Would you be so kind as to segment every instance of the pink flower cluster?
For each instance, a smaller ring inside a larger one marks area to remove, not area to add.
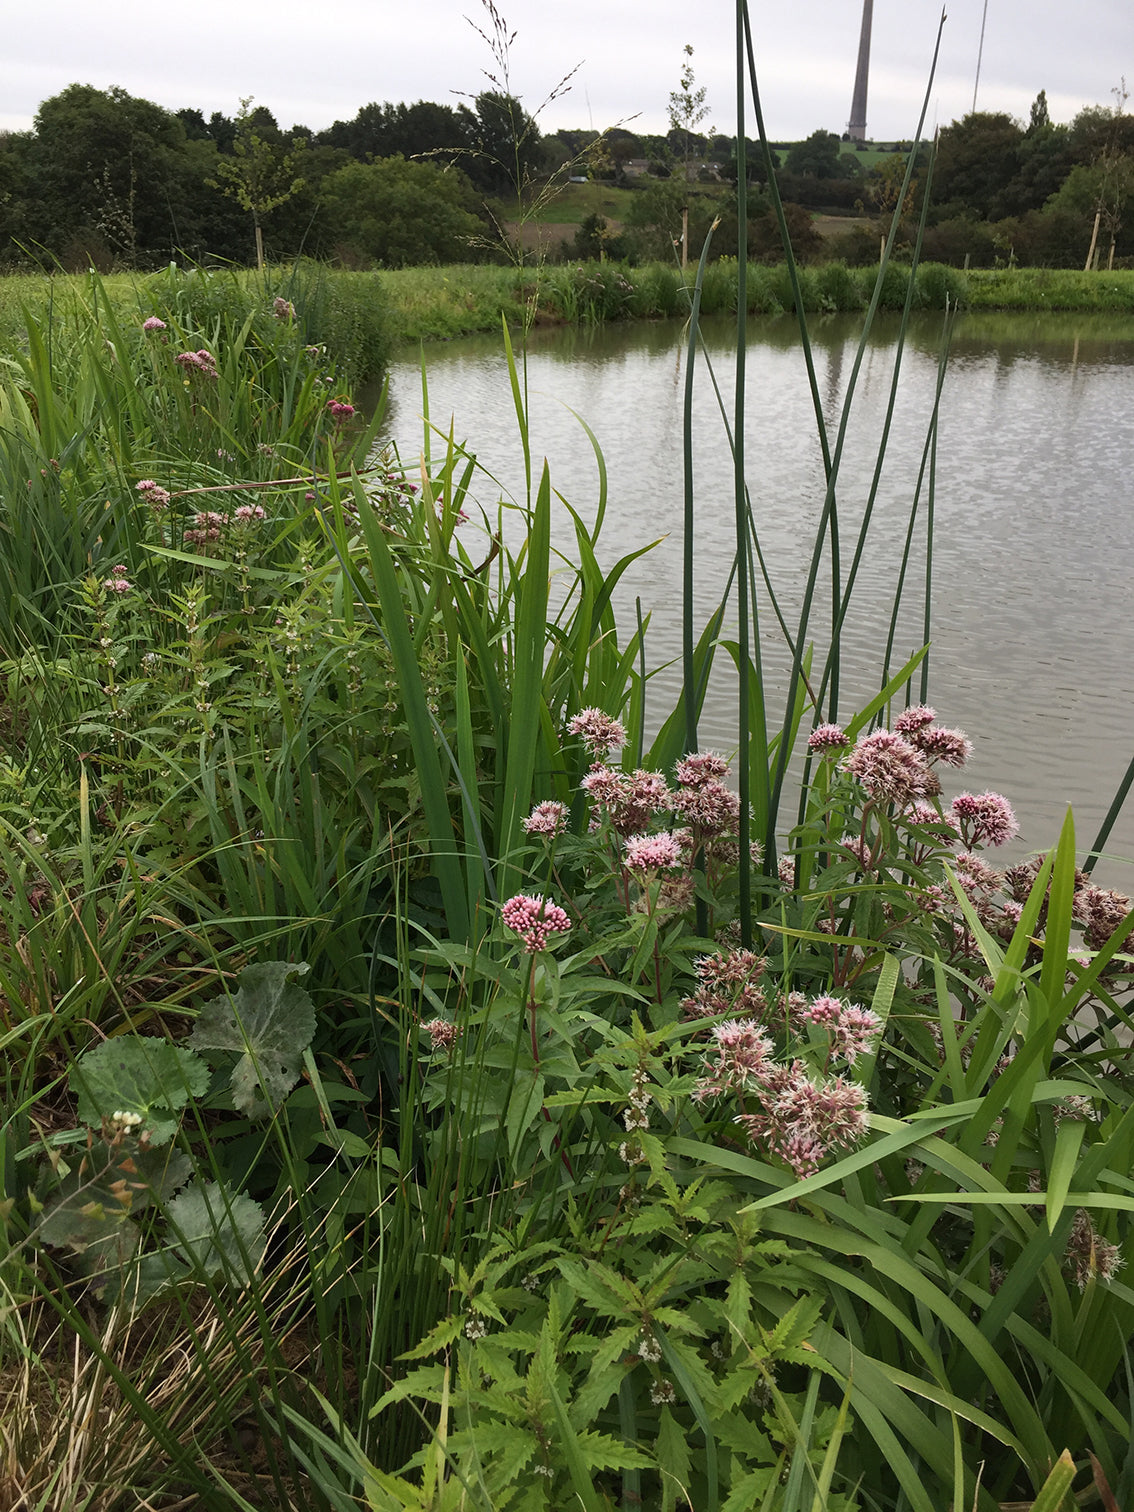
[[[920,751],[901,734],[885,730],[879,730],[860,738],[842,764],[842,770],[857,780],[868,796],[876,801],[904,806],[915,800],[940,793],[940,783]]]
[[[1104,889],[1085,881],[1083,885],[1077,888],[1073,900],[1073,916],[1083,929],[1083,942],[1090,950],[1101,950],[1123,923],[1131,908],[1131,899],[1115,890]],[[1124,948],[1129,948],[1130,936],[1123,943]]]
[[[421,1025],[429,1035],[431,1043],[431,1049],[436,1050],[440,1049],[447,1050],[451,1049],[461,1034],[461,1030],[459,1026],[447,1020],[437,1017]]]
[[[808,750],[814,753],[824,753],[845,748],[850,745],[850,738],[839,725],[832,723],[822,723],[813,730],[808,740]]]
[[[273,314],[277,320],[293,320],[297,317],[294,305],[282,297],[276,297],[273,304]]]
[[[216,360],[211,353],[204,349],[193,352],[184,352],[177,355],[174,360],[188,372],[198,372],[208,378],[215,380],[218,376]]]
[[[219,540],[222,529],[229,523],[227,514],[214,511],[200,511],[194,515],[194,527],[186,529],[183,536],[184,543],[203,546]]]
[[[596,708],[583,709],[568,722],[567,732],[580,738],[594,760],[605,761],[614,750],[621,749],[626,743],[626,730],[620,722]]]
[[[527,834],[553,838],[564,832],[569,812],[565,804],[555,801],[546,801],[537,804],[527,819],[523,821],[523,828]]]
[[[822,995],[802,1010],[799,1016],[802,1022],[815,1025],[825,1030],[829,1038],[832,1057],[845,1060],[848,1065],[853,1065],[860,1055],[869,1053],[881,1029],[881,1022],[873,1012],[829,995]]]
[[[172,498],[168,491],[158,485],[155,480],[145,479],[140,481],[135,485],[136,491],[142,493],[145,501],[155,513],[159,513],[168,508]]]
[[[150,316],[143,322],[142,329],[148,333],[165,330],[167,328],[165,322],[156,316]]]
[[[1011,804],[1001,795],[989,791],[978,795],[965,792],[957,796],[950,805],[949,814],[959,831],[964,842],[969,846],[984,844],[1000,847],[1018,833],[1018,825]]]
[[[568,931],[571,927],[568,916],[562,908],[538,895],[534,896],[520,894],[503,903],[501,917],[506,926],[519,935],[528,954],[544,950],[551,935]]]
[[[626,841],[623,854],[623,864],[632,873],[644,875],[678,867],[684,860],[683,846],[677,838],[668,831],[630,836]]]
[[[232,516],[233,522],[239,525],[254,525],[266,519],[266,513],[262,505],[242,505],[237,508]]]
[[[840,1076],[813,1078],[804,1062],[796,1059],[789,1065],[773,1061],[760,1081],[761,1112],[737,1114],[735,1122],[742,1127],[751,1142],[783,1160],[799,1180],[815,1173],[824,1158],[840,1149],[854,1148],[868,1130],[867,1095],[863,1086]]]
[[[120,564],[112,567],[112,575],[104,581],[103,586],[107,591],[119,594],[125,593],[131,590],[132,585],[125,576],[127,569],[125,565]]]
[[[326,407],[336,423],[340,424],[353,417],[356,412],[354,406],[347,402],[336,400],[329,400]]]
[[[766,960],[749,949],[738,948],[728,952],[699,958],[694,965],[697,982],[695,992],[681,1001],[680,1007],[688,1018],[714,1017],[724,1013],[757,1017],[764,1014],[767,1004],[761,984],[766,968]]]
[[[652,815],[671,808],[673,797],[662,774],[640,769],[629,775],[597,762],[582,780],[581,785],[595,804],[603,810],[615,832],[624,837],[639,833],[649,824]]]
[[[738,1114],[734,1121],[743,1128],[750,1141],[783,1160],[800,1179],[814,1173],[828,1153],[855,1145],[867,1130],[866,1093],[860,1085],[841,1077],[813,1077],[803,1060],[795,1059],[789,1065],[775,1059],[773,1041],[750,1020],[735,1020],[716,1026],[701,1076],[693,1095],[699,1103],[731,1092],[739,1097],[754,1096],[760,1104],[760,1112]]]
[[[770,1038],[751,1020],[734,1020],[715,1026],[711,1031],[714,1044],[707,1053],[702,1075],[693,1094],[695,1100],[701,1102],[728,1092],[742,1093],[762,1087],[773,1066],[774,1046]]]
[[[906,709],[895,719],[893,731],[879,730],[860,738],[842,764],[842,769],[857,780],[873,800],[932,815],[939,823],[939,816],[924,800],[941,794],[941,782],[933,768],[936,763],[961,768],[972,754],[972,743],[963,732],[935,725],[936,713],[930,706],[920,705]],[[821,726],[812,734],[809,749],[831,749],[842,732],[835,726]],[[933,822],[922,818],[914,822]]]
[[[690,828],[692,848],[695,852],[706,842],[735,834],[739,822],[740,808],[738,796],[720,780],[730,772],[727,762],[715,753],[709,752],[688,756],[676,765],[675,772],[679,785],[673,799],[673,809]]]

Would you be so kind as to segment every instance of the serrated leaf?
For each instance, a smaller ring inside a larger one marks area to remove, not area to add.
[[[222,1272],[242,1285],[249,1283],[263,1256],[265,1245],[263,1234],[263,1214],[259,1204],[245,1195],[233,1193],[219,1184],[196,1182],[171,1200],[166,1210],[170,1223],[174,1258],[183,1258],[192,1268],[210,1276]]]
[[[773,1467],[762,1467],[742,1475],[733,1485],[729,1495],[722,1507],[721,1512],[752,1512],[752,1509],[763,1506],[769,1489],[778,1471]]]
[[[135,1168],[134,1181],[144,1184],[144,1189],[137,1194],[134,1208],[139,1209],[153,1200],[164,1204],[188,1181],[193,1171],[193,1162],[187,1154],[176,1149],[158,1150],[153,1148],[151,1139],[151,1147],[137,1151],[132,1157]]]
[[[177,1119],[168,1116],[184,1107],[190,1096],[202,1096],[208,1084],[208,1066],[190,1049],[175,1045],[162,1037],[134,1036],[111,1038],[83,1055],[69,1074],[69,1085],[78,1098],[78,1116],[91,1127],[101,1127],[102,1120],[120,1111],[140,1115],[152,1145],[166,1144],[177,1128]]]
[[[235,1051],[240,1057],[232,1073],[231,1091],[234,1107],[250,1116],[259,1116],[279,1106],[299,1077],[302,1055],[315,1033],[314,1003],[304,989],[286,978],[308,972],[307,963],[265,962],[246,966],[240,976],[236,994],[216,998],[203,1006],[189,1041],[195,1049]]]
[[[104,1247],[129,1218],[155,1201],[162,1201],[188,1179],[192,1169],[190,1158],[180,1151],[154,1150],[127,1139],[121,1147],[92,1137],[81,1161],[69,1167],[64,1167],[56,1191],[45,1201],[40,1236],[44,1242],[82,1252],[91,1245]]]

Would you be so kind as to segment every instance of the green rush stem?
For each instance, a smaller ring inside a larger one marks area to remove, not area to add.
[[[738,633],[738,730],[741,755],[738,776],[740,810],[739,837],[738,909],[742,946],[752,947],[751,898],[750,810],[749,693],[749,586],[747,549],[748,513],[745,483],[744,420],[747,301],[747,178],[745,140],[745,39],[747,12],[745,0],[737,0],[736,17],[737,181],[738,261],[734,444],[734,496],[736,537]]]

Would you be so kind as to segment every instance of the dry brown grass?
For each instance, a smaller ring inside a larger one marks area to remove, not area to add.
[[[0,1345],[0,1512],[206,1512],[235,1504],[222,1490],[229,1485],[255,1505],[280,1507],[279,1481],[270,1473],[274,1450],[259,1428],[258,1401],[271,1371],[277,1381],[294,1381],[297,1396],[314,1347],[303,1326],[290,1323],[296,1298],[281,1272],[276,1285],[261,1284],[269,1328],[248,1297],[209,1295],[204,1289],[136,1313],[123,1306],[93,1311],[79,1307],[66,1317],[42,1295],[18,1305],[7,1299],[1,1317],[6,1333]],[[217,1488],[205,1500],[200,1489],[202,1472]],[[293,1505],[305,1505],[298,1491]]]

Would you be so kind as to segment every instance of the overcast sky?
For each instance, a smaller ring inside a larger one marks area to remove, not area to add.
[[[495,71],[491,55],[466,18],[488,27],[481,0],[330,0],[314,5],[291,0],[196,0],[192,6],[161,5],[152,0],[55,0],[45,12],[7,26],[0,64],[0,129],[28,129],[39,103],[74,82],[120,87],[170,108],[188,106],[235,115],[242,95],[270,108],[284,128],[300,122],[316,131],[374,101],[449,101],[490,88],[483,71]],[[734,6],[723,0],[692,6],[659,0],[498,0],[515,38],[510,57],[511,87],[533,111],[577,63],[570,87],[540,118],[545,133],[561,126],[605,127],[633,117],[636,130],[665,131],[668,92],[676,86],[686,42],[693,44],[697,83],[707,85],[712,125],[731,134],[735,129],[733,41]],[[977,108],[1008,112],[1025,120],[1037,91],[1046,89],[1052,119],[1068,120],[1085,104],[1110,104],[1124,74],[1134,90],[1134,5],[1130,0],[989,0]],[[820,127],[842,133],[849,115],[861,16],[860,0],[749,0],[766,122],[773,139],[797,139]],[[881,140],[913,135],[941,9],[938,0],[875,0],[867,134]],[[951,0],[927,125],[946,124],[972,108],[984,0]]]

